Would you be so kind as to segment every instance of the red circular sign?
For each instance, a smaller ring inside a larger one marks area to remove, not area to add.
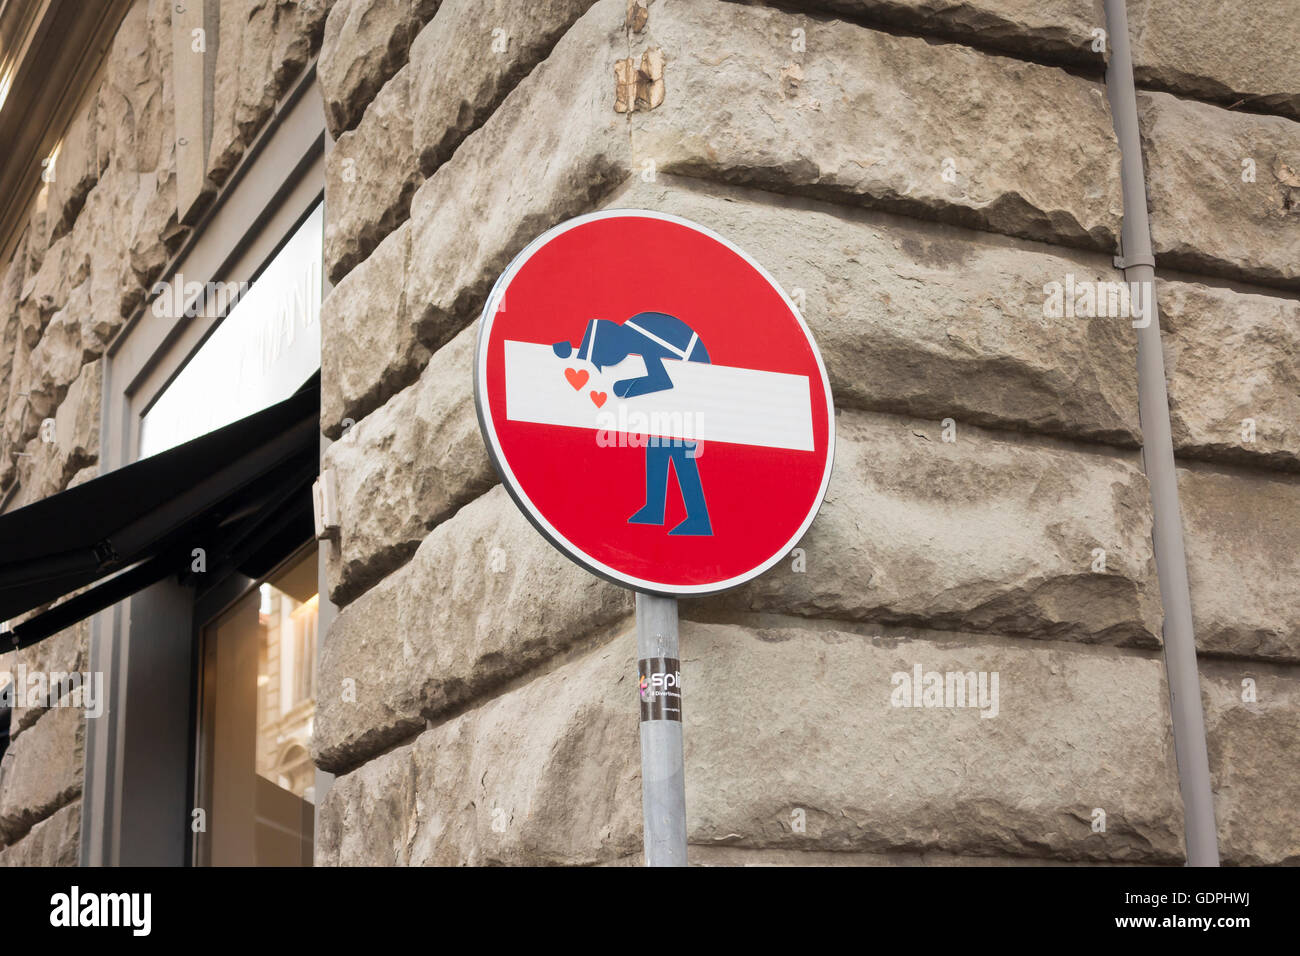
[[[727,240],[688,220],[643,210],[611,210],[570,219],[536,239],[513,260],[492,290],[481,319],[475,370],[475,396],[482,433],[506,488],[533,524],[570,558],[599,575],[637,590],[666,595],[705,595],[744,583],[774,564],[797,543],[814,518],[828,484],[833,459],[834,415],[830,387],[818,350],[799,313],[767,272]]]

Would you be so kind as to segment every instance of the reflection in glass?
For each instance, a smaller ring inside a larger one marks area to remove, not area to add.
[[[202,652],[200,741],[199,806],[205,810],[207,831],[198,835],[195,861],[201,865],[311,865],[315,768],[309,756],[314,710],[318,604],[315,548],[296,557],[204,629]]]

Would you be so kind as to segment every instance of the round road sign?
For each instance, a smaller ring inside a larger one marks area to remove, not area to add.
[[[767,272],[728,240],[688,220],[649,211],[612,209],[563,222],[529,244],[499,277],[482,314],[475,365],[475,397],[482,433],[504,485],[531,522],[563,553],[598,575],[633,589],[668,596],[702,595],[739,585],[774,565],[795,546],[814,518],[829,482],[833,458],[834,412],[830,386],[819,352],[799,312]]]

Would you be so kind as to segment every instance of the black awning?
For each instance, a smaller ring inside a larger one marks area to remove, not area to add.
[[[0,517],[0,622],[102,581],[99,585],[15,627],[10,637],[17,648],[30,645],[172,574],[189,574],[194,548],[203,548],[210,571],[221,561],[234,566],[260,563],[266,548],[287,534],[304,539],[311,535],[310,486],[319,468],[319,380],[314,381],[283,402],[196,439]]]

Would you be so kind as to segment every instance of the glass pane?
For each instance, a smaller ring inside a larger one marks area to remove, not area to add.
[[[318,606],[316,550],[312,548],[286,565],[203,630],[200,736],[200,805],[206,812],[207,832],[199,835],[196,862],[203,865],[311,866],[313,845],[315,767],[309,758],[314,709]]]
[[[220,302],[238,300],[218,326],[141,419],[140,458],[150,456],[207,433],[291,396],[320,366],[320,324],[323,206],[318,205],[257,279],[243,291],[214,283],[208,298]]]

